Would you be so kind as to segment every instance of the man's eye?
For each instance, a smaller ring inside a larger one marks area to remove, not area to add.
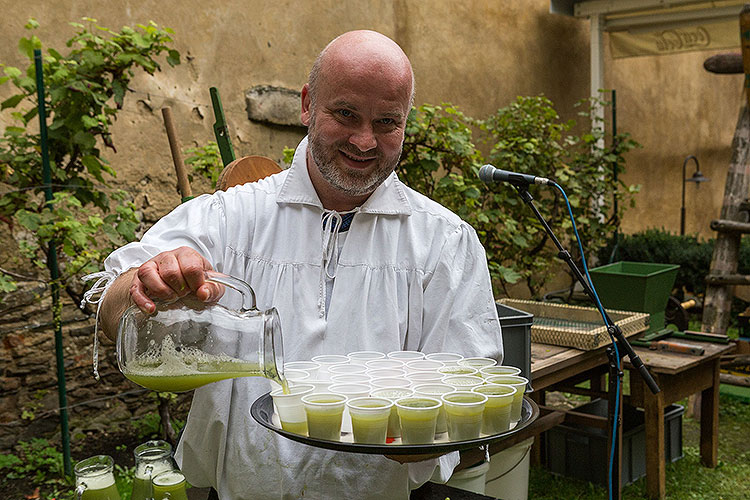
[[[384,125],[393,125],[395,122],[395,120],[391,118],[384,118],[380,120],[380,123]]]
[[[339,115],[345,118],[349,118],[349,117],[353,116],[352,112],[349,110],[346,109],[342,109],[338,111]]]

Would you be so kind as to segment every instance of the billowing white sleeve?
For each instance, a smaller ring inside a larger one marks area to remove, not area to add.
[[[104,263],[105,269],[117,275],[141,264],[162,252],[185,246],[195,249],[211,262],[214,269],[221,270],[226,232],[226,221],[221,196],[202,195],[179,206],[162,218],[147,231],[139,242],[132,242],[118,249],[108,256]]]
[[[427,352],[454,352],[469,356],[492,357],[501,363],[503,358],[503,342],[485,252],[473,228],[466,224],[461,224],[449,237],[442,248],[434,272],[425,282],[423,304],[423,326],[420,342],[420,350]]]

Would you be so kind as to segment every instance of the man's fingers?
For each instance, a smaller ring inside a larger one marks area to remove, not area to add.
[[[176,297],[176,293],[169,284],[168,284],[161,278],[159,266],[153,259],[140,266],[136,274],[136,276],[142,285],[141,291],[152,300],[160,300],[165,301],[170,300]]]
[[[144,312],[151,315],[155,310],[155,303],[146,295],[142,282],[138,279],[137,272],[134,276],[129,289],[130,295],[135,305]]]
[[[158,268],[158,275],[165,284],[169,286],[176,296],[181,296],[185,295],[191,291],[184,275],[182,263],[178,259],[177,253],[167,252],[158,256],[154,259]]]

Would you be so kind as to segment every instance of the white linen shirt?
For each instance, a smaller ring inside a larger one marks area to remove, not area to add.
[[[324,210],[306,170],[307,137],[298,145],[291,168],[262,180],[192,199],[161,219],[142,238],[115,251],[105,260],[105,270],[119,274],[165,251],[186,245],[200,252],[216,270],[246,280],[256,292],[259,310],[275,307],[280,315],[285,361],[308,360],[318,354],[342,354],[362,350],[390,351],[403,349],[430,352],[456,352],[468,356],[486,356],[502,360],[502,339],[485,254],[473,229],[452,212],[402,184],[393,172],[358,209],[339,253],[337,246],[337,214],[323,222]],[[438,462],[437,481],[447,480],[458,461],[457,453],[406,466],[381,456],[330,451],[294,442],[258,425],[249,413],[250,405],[270,388],[266,379],[251,377],[218,382],[196,389],[176,458],[191,485],[216,487],[221,500],[308,498],[408,498],[409,491],[431,478]],[[326,305],[326,280],[334,277],[328,309]]]

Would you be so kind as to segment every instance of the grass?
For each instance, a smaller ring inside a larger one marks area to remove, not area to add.
[[[683,417],[683,458],[666,466],[666,500],[698,499],[715,500],[734,500],[747,499],[750,495],[750,422],[750,404],[734,398],[721,396],[720,403],[718,466],[712,470],[700,465],[699,440],[699,424],[696,420]],[[557,476],[540,468],[531,468],[529,483],[529,499],[544,500],[574,499],[579,500],[599,500],[607,497],[607,489],[586,482]],[[645,477],[633,483],[624,488],[622,498],[629,500],[647,500]]]

